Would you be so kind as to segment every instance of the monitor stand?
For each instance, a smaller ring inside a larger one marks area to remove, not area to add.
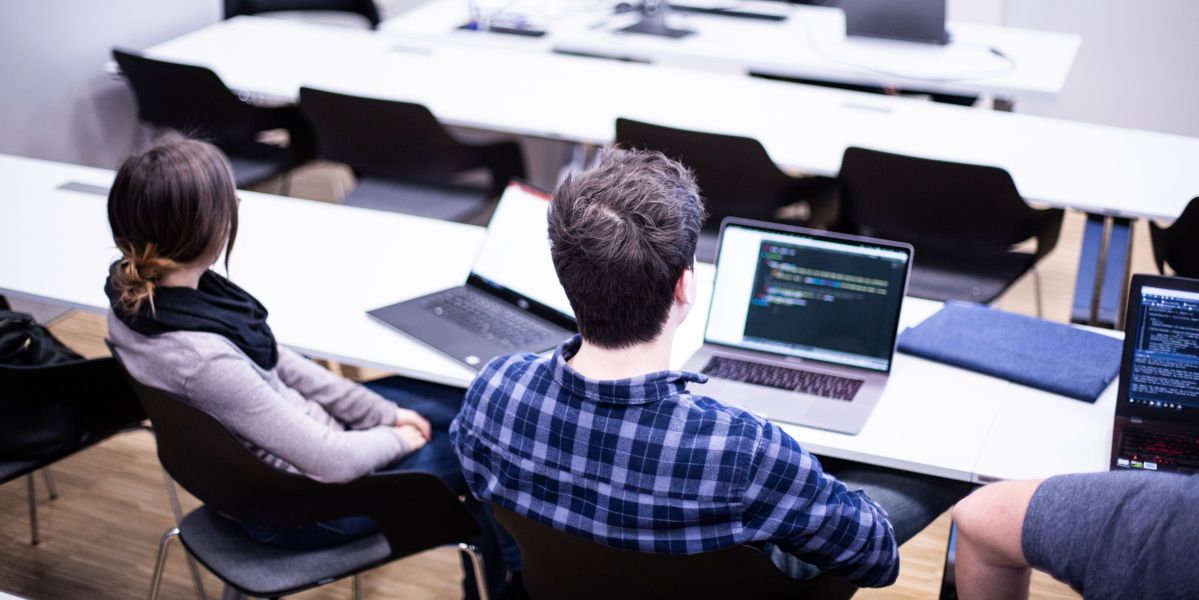
[[[670,9],[668,4],[661,0],[643,0],[640,7],[643,16],[640,21],[630,26],[621,29],[622,32],[637,33],[673,38],[679,38],[695,33],[691,30],[670,28],[666,22],[666,17]]]

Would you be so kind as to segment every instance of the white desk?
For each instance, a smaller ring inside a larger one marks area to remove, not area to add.
[[[303,85],[348,93],[423,103],[446,124],[595,144],[613,141],[615,118],[626,117],[675,127],[755,137],[781,166],[823,175],[837,174],[845,147],[858,146],[930,158],[998,166],[1009,170],[1023,196],[1033,202],[1122,216],[1175,219],[1199,189],[1199,139],[763,80],[714,72],[538,53],[404,42],[373,32],[270,19],[240,17],[211,26],[146,50],[151,57],[212,67],[231,88],[282,100],[294,100]]]
[[[540,38],[459,29],[470,19],[467,4],[464,0],[434,0],[382,23],[379,30],[405,40],[443,41],[483,47],[579,53],[742,74],[753,73],[863,85],[883,86],[962,95],[989,93],[1004,97],[1053,99],[1061,91],[1082,40],[1076,35],[965,23],[947,23],[952,42],[943,46],[846,37],[844,14],[840,9],[748,0],[734,3],[747,11],[786,16],[786,20],[777,22],[714,15],[671,13],[671,25],[696,31],[691,35],[677,39],[617,32],[638,19],[637,13],[613,14],[614,1],[578,0],[520,0],[506,4],[504,13],[529,15],[532,25],[549,32]],[[1007,58],[991,53],[991,47],[1003,53]],[[706,4],[699,0],[682,4]]]
[[[475,372],[369,318],[364,311],[460,284],[465,279],[484,236],[481,228],[402,215],[240,191],[239,234],[230,265],[232,278],[268,306],[270,324],[280,343],[312,356],[376,368],[448,384],[466,386]],[[813,452],[956,479],[980,481],[1106,468],[1115,384],[1095,406],[1023,388],[1006,381],[898,353],[890,383],[865,428],[856,437],[786,424],[784,428]],[[102,289],[110,262],[118,256],[111,239],[104,196],[56,189],[68,181],[108,187],[114,175],[109,171],[0,155],[0,177],[7,183],[0,195],[0,280],[0,294],[103,314],[109,305]],[[676,338],[672,366],[678,369],[700,345],[714,273],[712,265],[698,264],[699,300]],[[902,326],[913,326],[939,309],[939,303],[908,298],[901,316]],[[1054,453],[1035,453],[1035,460],[1003,461],[1009,447],[1055,439]]]

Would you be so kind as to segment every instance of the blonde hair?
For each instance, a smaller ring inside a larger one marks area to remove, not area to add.
[[[237,233],[237,196],[232,172],[222,152],[211,144],[170,133],[143,153],[128,158],[119,169],[108,197],[108,215],[115,243],[122,255],[112,271],[112,285],[118,291],[120,308],[130,314],[138,314],[148,302],[152,312],[154,291],[162,278],[172,272],[215,258],[224,248],[226,268]]]

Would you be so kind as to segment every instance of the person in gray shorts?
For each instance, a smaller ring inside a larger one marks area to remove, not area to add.
[[[1045,480],[1000,482],[983,487],[960,502],[954,509],[953,520],[958,529],[956,572],[958,594],[963,599],[1028,599],[1031,569],[1041,570],[1064,582],[1087,599],[1150,598],[1157,600],[1199,597],[1199,571],[1194,558],[1199,548],[1199,477],[1162,473],[1121,471],[1057,476]]]

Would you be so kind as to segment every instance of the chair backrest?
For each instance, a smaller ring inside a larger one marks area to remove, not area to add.
[[[718,228],[722,219],[731,216],[770,221],[775,219],[775,211],[787,201],[789,190],[797,181],[780,171],[760,142],[751,138],[678,129],[618,117],[616,124],[616,142],[640,149],[656,150],[690,168],[694,173],[710,214],[706,227],[711,229]]]
[[[399,472],[366,476],[345,484],[328,484],[278,470],[258,458],[223,424],[212,415],[163,390],[144,386],[125,371],[125,375],[148,415],[156,433],[159,460],[171,477],[202,502],[231,517],[258,524],[279,526],[321,522],[351,516],[368,516],[379,522],[395,556],[463,540],[482,533],[476,521],[444,482],[433,474],[421,472]]]
[[[136,96],[141,119],[156,125],[212,137],[217,144],[252,141],[257,132],[264,128],[260,125],[256,109],[242,101],[227,88],[216,73],[205,67],[167,62],[148,58],[135,51],[114,48],[112,53]]]
[[[425,106],[413,103],[383,100],[342,94],[307,88],[300,88],[300,110],[314,128],[319,154],[328,159],[346,163],[360,174],[420,183],[444,183],[467,162],[468,157],[464,147],[447,132]]]
[[[253,15],[267,12],[286,11],[335,11],[356,13],[361,15],[369,21],[372,29],[376,28],[380,21],[378,10],[373,0],[224,0],[224,18],[228,19],[240,15]]]
[[[825,575],[806,581],[796,581],[780,571],[762,551],[748,546],[737,546],[715,551],[689,555],[642,553],[616,549],[560,531],[493,504],[494,515],[516,541],[521,551],[524,586],[534,600],[594,600],[617,598],[625,600],[694,600],[708,598],[752,598],[758,600],[780,599],[797,600],[805,598],[835,600],[851,598],[857,588],[844,580]]]
[[[1199,278],[1199,196],[1191,200],[1178,219],[1168,228],[1160,228],[1151,221],[1150,227],[1155,259],[1160,273],[1164,272],[1163,263],[1169,264],[1178,275],[1191,278]]]
[[[1005,250],[1038,234],[1037,226],[1050,211],[1033,209],[1024,202],[1009,174],[1001,168],[925,159],[851,147],[846,150],[838,179],[844,223],[847,229],[856,233],[911,243],[917,248],[917,258],[921,249],[938,249],[956,252]]]

